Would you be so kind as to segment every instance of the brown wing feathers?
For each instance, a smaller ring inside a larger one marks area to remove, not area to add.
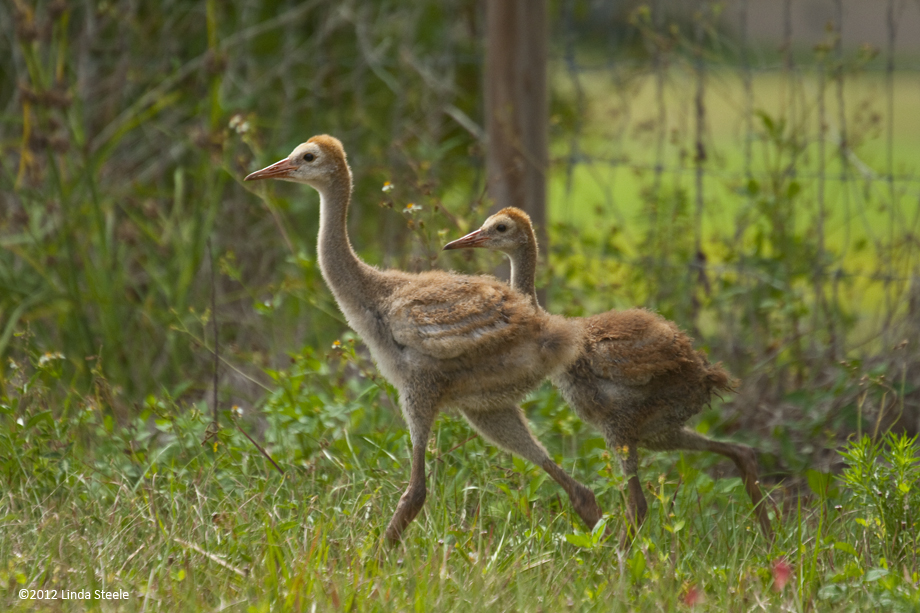
[[[704,385],[711,390],[730,390],[730,377],[720,364],[710,365],[704,353],[693,349],[692,339],[671,322],[658,315],[643,309],[633,309],[625,311],[611,311],[588,318],[586,324],[586,351],[584,355],[591,369],[596,375],[630,385],[645,385],[657,377],[681,371],[694,371],[702,377]]]
[[[493,279],[483,282],[482,277],[474,283],[460,275],[452,275],[454,284],[431,283],[435,277],[447,276],[447,273],[431,273],[423,276],[419,283],[400,287],[392,297],[390,313],[393,335],[400,344],[414,347],[425,354],[446,360],[470,352],[489,351],[499,346],[513,345],[516,339],[532,328],[536,320],[534,310],[526,299]]]

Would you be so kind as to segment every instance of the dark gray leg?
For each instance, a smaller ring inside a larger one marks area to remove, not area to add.
[[[409,483],[385,532],[385,536],[390,545],[398,543],[404,531],[421,510],[426,499],[426,472],[425,459],[427,443],[436,411],[428,406],[421,407],[417,404],[406,401],[403,407],[403,412],[409,426],[412,445],[412,456]]]
[[[605,432],[605,437],[609,450],[619,458],[624,475],[628,478],[627,489],[627,523],[620,539],[620,547],[626,549],[644,521],[647,514],[647,504],[638,475],[638,448],[634,441],[625,442],[622,436],[618,436],[616,432]]]
[[[767,513],[767,509],[758,479],[758,466],[756,453],[751,447],[735,443],[713,440],[689,429],[682,429],[661,440],[656,440],[650,448],[661,450],[670,449],[679,449],[695,451],[708,451],[720,454],[729,458],[734,462],[742,476],[745,489],[751,499],[763,533],[768,539],[772,540],[773,532]]]
[[[551,459],[542,444],[534,437],[527,424],[521,409],[517,407],[509,407],[504,409],[484,411],[462,411],[470,424],[485,438],[496,445],[520,456],[543,468],[567,493],[576,511],[588,527],[592,528],[602,516],[602,512],[597,503],[593,492],[570,476]]]

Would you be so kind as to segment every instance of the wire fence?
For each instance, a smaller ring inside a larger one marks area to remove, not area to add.
[[[796,45],[795,1],[772,3],[783,37],[772,41],[754,40],[750,33],[750,0],[693,2],[691,7],[655,0],[612,15],[603,3],[562,2],[554,34],[554,93],[574,107],[574,118],[555,131],[554,163],[565,170],[564,188],[553,193],[556,219],[626,235],[617,258],[628,276],[645,278],[643,289],[624,298],[654,306],[694,328],[718,329],[726,345],[727,354],[744,363],[744,347],[756,346],[760,357],[772,347],[802,365],[841,360],[857,350],[886,354],[901,340],[916,341],[920,285],[920,185],[915,153],[920,142],[920,65],[917,57],[898,50],[898,23],[920,16],[920,4],[894,1],[874,3],[885,12],[886,44],[876,47],[862,43],[858,28],[843,29],[848,8],[842,0],[827,3],[833,15],[817,45]],[[619,37],[616,55],[586,51],[585,37]],[[599,35],[604,18],[629,24]]]

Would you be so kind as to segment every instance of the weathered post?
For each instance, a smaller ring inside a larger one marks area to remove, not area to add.
[[[546,231],[546,186],[548,161],[547,0],[487,0],[485,91],[485,108],[488,143],[487,151],[488,192],[494,201],[496,209],[511,206],[522,208],[530,215],[536,229],[542,252],[546,253],[548,246]],[[537,293],[542,303],[546,298],[542,291]]]

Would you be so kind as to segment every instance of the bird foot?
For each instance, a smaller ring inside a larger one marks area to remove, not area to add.
[[[768,502],[772,502],[768,497],[764,496],[758,477],[759,469],[756,450],[746,445],[738,445],[739,449],[737,465],[741,473],[745,488],[754,506],[755,513],[760,524],[763,533],[767,540],[772,542],[774,535],[768,513]]]
[[[620,537],[620,548],[623,550],[627,549],[630,545],[639,528],[644,521],[647,514],[647,502],[641,490],[641,485],[637,477],[631,477],[628,483],[629,495],[627,500],[626,519],[626,523]]]
[[[644,520],[645,512],[640,512],[638,518],[636,512],[632,509],[628,509],[625,524],[620,534],[619,545],[621,550],[625,550],[629,548],[640,527]]]
[[[582,486],[571,496],[572,503],[575,510],[589,529],[593,529],[596,524],[603,516],[603,512],[597,503],[596,498],[592,491],[586,487]]]
[[[402,496],[395,512],[385,532],[385,538],[389,545],[394,546],[398,544],[404,531],[417,515],[420,511],[424,503],[426,496],[426,490],[424,486],[420,487],[414,487],[410,486]]]

